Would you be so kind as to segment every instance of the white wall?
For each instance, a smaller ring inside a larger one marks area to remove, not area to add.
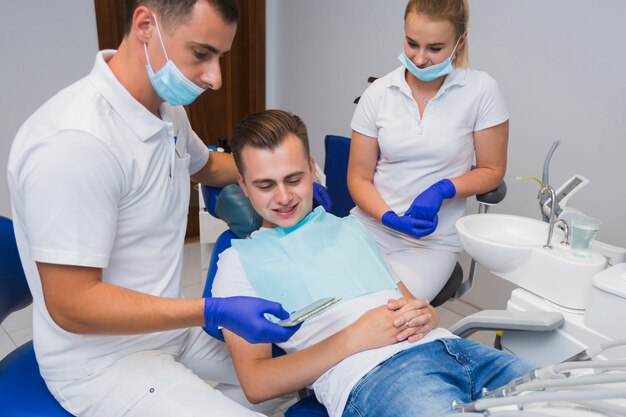
[[[0,0],[0,93],[0,114],[2,118],[0,125],[0,215],[11,217],[10,203],[6,175],[7,159],[13,137],[26,118],[56,92],[87,74],[91,68],[98,48],[94,5],[93,1],[77,0]]]
[[[322,163],[324,158],[323,139],[326,134],[350,135],[350,122],[354,107],[353,100],[360,95],[367,86],[368,76],[381,76],[399,64],[396,58],[401,51],[403,35],[403,13],[405,0],[314,0],[267,0],[267,106],[289,110],[301,116],[308,126],[313,155]]]
[[[626,62],[623,39],[623,19],[626,14],[626,2],[619,0],[470,0],[471,14],[469,45],[473,67],[487,71],[497,79],[506,97],[511,115],[511,127],[507,176],[508,194],[506,200],[493,211],[540,218],[536,200],[536,183],[515,181],[518,175],[535,175],[540,177],[544,158],[553,140],[560,139],[561,143],[552,160],[550,183],[556,187],[578,172],[592,181],[570,201],[573,206],[604,221],[598,240],[626,247],[625,205],[626,153]],[[288,109],[302,116],[309,126],[313,155],[323,162],[323,136],[329,133],[350,135],[349,124],[354,107],[352,100],[363,92],[369,75],[381,76],[398,66],[397,56],[402,46],[404,0],[268,0],[268,106]],[[501,306],[504,299],[502,293],[511,290],[480,270],[480,283],[467,299],[484,307]]]

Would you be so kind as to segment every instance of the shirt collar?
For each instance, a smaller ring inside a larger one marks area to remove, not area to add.
[[[451,73],[447,75],[437,95],[443,94],[448,89],[456,85],[462,86],[465,85],[467,76],[467,69],[463,68],[455,68]],[[389,79],[387,86],[390,87],[396,87],[409,96],[412,96],[410,89],[405,77],[405,72],[406,68],[402,65],[394,71]]]
[[[89,77],[91,81],[117,114],[125,121],[127,125],[136,135],[141,141],[145,141],[153,137],[162,130],[167,128],[172,124],[158,118],[145,107],[135,99],[117,79],[106,62],[117,52],[114,50],[103,50],[97,54],[94,65]],[[170,112],[166,105],[161,105],[161,112]],[[162,113],[166,120],[171,118]]]

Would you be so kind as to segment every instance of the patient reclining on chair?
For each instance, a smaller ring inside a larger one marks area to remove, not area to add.
[[[452,412],[451,400],[467,402],[477,399],[483,387],[494,389],[533,368],[521,359],[474,342],[459,338],[442,328],[431,329],[437,318],[434,310],[425,300],[416,300],[396,286],[376,246],[358,222],[326,213],[321,206],[312,211],[312,184],[316,166],[309,152],[306,128],[298,117],[283,111],[272,110],[247,116],[235,129],[231,145],[239,172],[238,182],[263,220],[263,227],[244,240],[235,240],[232,247],[221,254],[213,290],[213,296],[259,296],[279,302],[288,310],[295,310],[321,297],[342,297],[342,301],[304,323],[290,340],[279,345],[288,355],[272,358],[271,345],[251,343],[224,329],[225,339],[230,349],[239,379],[249,400],[258,402],[311,386],[331,416],[444,416]]]

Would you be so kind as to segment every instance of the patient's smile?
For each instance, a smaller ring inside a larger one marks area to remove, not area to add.
[[[292,215],[295,211],[298,205],[299,204],[297,204],[285,207],[276,209],[273,209],[273,211],[282,217],[288,217]]]

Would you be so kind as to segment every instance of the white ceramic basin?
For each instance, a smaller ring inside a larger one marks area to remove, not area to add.
[[[501,214],[477,214],[463,217],[457,221],[456,226],[461,242],[466,252],[487,269],[495,273],[502,273],[516,269],[530,257],[532,247],[540,247],[546,243],[548,232],[548,224],[538,220],[518,216]],[[563,239],[563,233],[556,228],[551,241],[557,244]]]
[[[462,217],[457,221],[456,226],[460,240],[466,252],[480,264],[491,272],[555,303],[569,308],[580,309],[586,308],[592,277],[606,267],[606,260],[602,255],[594,253],[588,258],[580,258],[572,256],[568,247],[560,244],[564,236],[560,229],[555,228],[551,242],[552,249],[544,249],[548,233],[548,224],[539,220],[519,216],[500,214],[479,214]]]

